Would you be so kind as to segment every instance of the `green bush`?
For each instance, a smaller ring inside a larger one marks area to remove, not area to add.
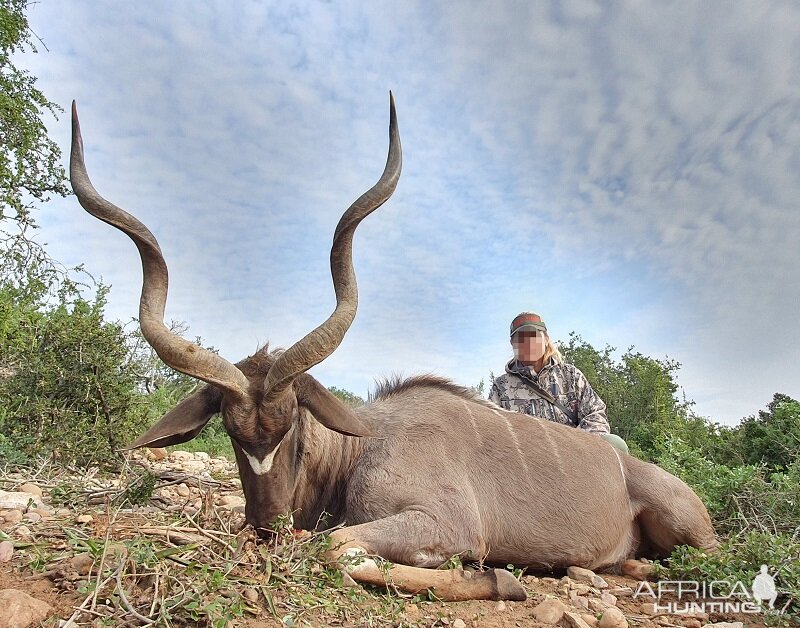
[[[708,553],[686,546],[679,546],[667,561],[658,567],[657,577],[663,580],[688,580],[704,582],[727,581],[733,585],[737,581],[743,583],[748,591],[755,576],[763,563],[770,568],[770,574],[774,576],[779,595],[774,606],[775,613],[767,612],[764,618],[770,624],[774,625],[798,620],[800,613],[800,539],[784,534],[775,535],[759,531],[751,531],[730,537],[722,542],[717,552]],[[783,616],[778,615],[780,610],[784,611]]]
[[[3,356],[3,376],[0,380],[0,430],[4,435],[4,447],[28,456],[53,455],[71,463],[96,464],[117,460],[117,448],[126,445],[138,431],[145,415],[142,396],[137,387],[136,366],[130,359],[125,330],[118,324],[103,320],[106,291],[101,285],[93,302],[77,297],[72,300],[62,299],[54,305],[21,299],[19,293],[7,285],[0,288],[0,350]]]

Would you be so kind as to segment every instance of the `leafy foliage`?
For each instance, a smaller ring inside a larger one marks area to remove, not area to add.
[[[765,411],[760,411],[757,416],[746,417],[737,429],[737,449],[743,462],[749,464],[763,464],[774,470],[784,469],[800,458],[800,403],[789,396],[777,393]]]
[[[16,224],[20,232],[34,224],[30,214],[31,200],[45,201],[51,193],[66,196],[65,173],[60,164],[60,149],[49,137],[41,116],[48,113],[53,115],[62,110],[35,87],[36,79],[30,73],[15,66],[11,59],[12,54],[25,50],[36,53],[25,12],[29,0],[1,0],[0,5],[0,221],[10,220]]]
[[[353,407],[364,405],[364,400],[359,396],[346,390],[333,386],[332,386],[327,389],[348,406]]]
[[[15,301],[16,294],[10,287],[0,290],[0,347],[5,375],[0,381],[0,429],[16,450],[30,456],[52,453],[70,462],[95,463],[116,458],[116,449],[128,442],[141,423],[143,413],[135,368],[129,356],[126,333],[119,324],[105,322],[103,318],[106,290],[101,285],[93,303],[78,297],[71,303],[63,301],[54,305]]]

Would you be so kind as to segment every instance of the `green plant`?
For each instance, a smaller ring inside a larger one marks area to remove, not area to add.
[[[776,623],[780,620],[800,620],[800,540],[784,534],[773,535],[759,531],[752,531],[746,534],[736,535],[723,541],[716,552],[708,553],[686,546],[678,546],[668,560],[659,563],[656,576],[661,579],[698,581],[702,582],[725,581],[730,583],[741,582],[749,589],[762,564],[767,564],[780,592],[775,609],[786,609],[783,618],[774,613],[768,615],[768,619]]]
[[[145,470],[141,470],[136,473],[129,479],[126,487],[119,498],[120,504],[143,505],[148,504],[153,494],[158,477]]]

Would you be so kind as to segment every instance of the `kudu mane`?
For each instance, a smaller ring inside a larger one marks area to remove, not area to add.
[[[416,389],[431,388],[443,391],[461,399],[488,407],[495,408],[494,404],[480,397],[476,391],[457,384],[451,380],[434,374],[420,374],[406,378],[396,374],[376,381],[376,388],[368,397],[368,402],[375,402],[388,399],[394,396],[410,392]]]

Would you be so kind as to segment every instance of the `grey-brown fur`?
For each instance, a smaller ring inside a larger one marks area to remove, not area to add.
[[[335,232],[330,264],[338,304],[328,320],[283,352],[264,349],[236,364],[176,336],[162,323],[167,291],[167,268],[156,239],[143,223],[97,194],[86,171],[76,110],[73,106],[73,139],[70,169],[75,196],[89,213],[126,233],[138,247],[144,267],[140,319],[143,335],[168,365],[206,382],[205,386],[180,403],[131,446],[166,446],[192,439],[216,413],[221,413],[235,452],[245,495],[247,521],[262,532],[280,515],[292,513],[297,527],[308,529],[347,524],[332,534],[339,546],[335,558],[347,549],[370,552],[406,566],[434,567],[456,554],[503,565],[613,567],[636,555],[664,555],[680,542],[711,550],[717,544],[707,512],[698,498],[684,483],[655,466],[620,453],[597,436],[562,425],[503,410],[446,379],[430,375],[381,383],[372,402],[352,410],[305,372],[334,352],[356,315],[357,295],[352,259],[352,240],[357,224],[389,198],[399,177],[402,162],[394,106],[391,102],[389,156],[382,178],[344,213]],[[416,591],[431,587],[447,599],[524,599],[524,590],[507,571],[474,576],[398,566],[390,568],[389,575],[403,590]],[[386,574],[370,563],[352,569],[353,576],[365,582],[384,583]]]

